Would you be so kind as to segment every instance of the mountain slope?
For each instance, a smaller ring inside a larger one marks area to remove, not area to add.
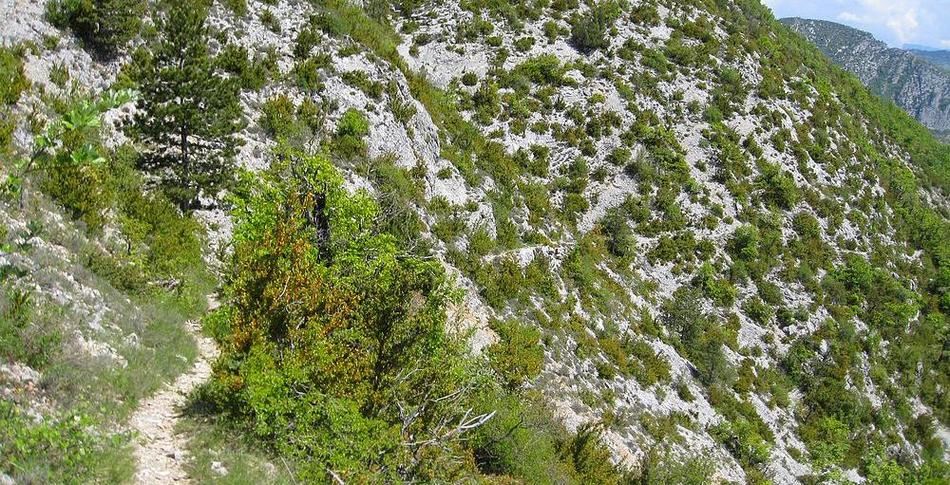
[[[941,67],[945,69],[950,69],[950,51],[944,50],[932,50],[908,49],[908,51],[913,53],[913,54]]]
[[[815,44],[838,65],[858,76],[873,92],[893,101],[923,124],[937,133],[950,131],[950,74],[929,57],[939,60],[938,53],[890,48],[866,32],[828,21],[788,18],[781,21]]]
[[[946,358],[950,278],[950,149],[902,111],[881,101],[754,1],[524,2],[305,2],[214,2],[206,19],[219,73],[241,82],[240,176],[220,208],[205,215],[222,260],[223,306],[203,322],[223,348],[210,382],[196,397],[237,443],[253,443],[305,482],[464,481],[547,483],[813,482],[827,480],[946,480],[950,416],[950,363]],[[87,90],[148,82],[132,75],[160,32],[148,29],[113,63],[87,57],[68,29],[55,45],[37,7],[14,4],[13,42],[24,43],[23,61],[33,82],[52,91],[51,71],[65,59],[83,60],[65,68]],[[194,451],[196,476],[214,476],[237,468],[225,449]],[[413,353],[406,354],[383,351],[392,321]],[[14,110],[21,133],[29,129],[27,102],[18,100]],[[5,219],[25,219],[12,202],[3,207]],[[29,136],[18,136],[11,150],[27,153]],[[167,6],[153,5],[146,18],[160,19]],[[441,283],[466,290],[458,298]],[[115,225],[120,236],[139,228]],[[107,130],[109,143],[125,137]]]

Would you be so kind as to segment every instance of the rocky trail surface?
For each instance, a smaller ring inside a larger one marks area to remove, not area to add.
[[[137,469],[133,482],[139,484],[189,483],[188,476],[183,467],[187,460],[187,436],[175,432],[176,426],[181,417],[181,411],[186,403],[188,394],[211,376],[211,363],[218,354],[217,346],[212,339],[202,335],[198,321],[187,322],[187,328],[196,340],[199,353],[192,368],[154,395],[143,401],[131,418],[129,424],[138,433],[134,453]]]

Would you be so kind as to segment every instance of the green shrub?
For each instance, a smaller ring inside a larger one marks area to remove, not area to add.
[[[816,420],[810,420],[804,424],[799,432],[802,439],[808,447],[811,454],[812,461],[819,470],[829,465],[842,463],[850,447],[850,431],[847,426],[832,417],[823,417]]]
[[[259,19],[262,25],[264,25],[267,29],[276,34],[281,34],[281,26],[280,21],[274,13],[270,9],[266,8],[259,13]]]
[[[106,210],[112,202],[112,195],[108,190],[106,183],[108,175],[103,166],[85,167],[67,165],[59,165],[47,170],[41,184],[41,189],[61,204],[71,218],[83,222],[89,230],[95,233],[101,230],[106,221]]]
[[[271,78],[273,74],[279,72],[276,51],[270,50],[263,54],[258,54],[251,58],[246,47],[229,42],[215,58],[215,63],[223,70],[239,78],[241,87],[246,90],[257,91],[263,88],[267,81]]]
[[[611,0],[607,0],[593,5],[586,14],[573,22],[571,32],[571,43],[580,51],[587,53],[609,46],[607,35],[614,23],[621,13],[619,4]]]
[[[20,361],[36,369],[43,370],[60,348],[62,337],[59,329],[55,327],[39,312],[32,292],[20,290],[4,285],[3,292],[0,296],[0,356],[9,361]]]
[[[539,56],[524,60],[513,69],[512,73],[523,76],[533,83],[548,86],[560,86],[564,81],[564,69],[559,58],[553,54],[543,54]]]
[[[600,222],[600,226],[607,240],[607,247],[609,252],[615,256],[620,257],[625,257],[633,254],[637,248],[636,239],[622,211],[618,209],[610,209]]]
[[[745,419],[740,419],[733,421],[727,421],[714,427],[710,431],[743,466],[749,468],[765,463],[769,459],[770,446],[757,432],[754,426]]]
[[[301,61],[296,62],[292,71],[292,75],[298,88],[311,93],[321,92],[324,87],[322,76],[320,71],[329,65],[331,60],[329,55],[314,55]]]
[[[773,311],[767,304],[757,297],[752,297],[745,301],[742,306],[742,310],[754,321],[760,325],[768,325],[773,317]]]
[[[783,209],[791,209],[798,201],[800,196],[799,190],[794,181],[788,173],[781,171],[779,167],[775,165],[764,164],[762,168],[762,173],[756,184],[763,192],[763,199],[767,202],[775,205]]]
[[[63,117],[50,123],[42,137],[37,137],[32,169],[41,172],[41,189],[60,203],[72,218],[83,222],[94,232],[100,230],[105,222],[105,213],[114,197],[106,181],[110,175],[105,167],[105,158],[99,155],[99,119],[103,113],[132,99],[132,94],[128,92],[106,94],[96,101],[83,99],[74,103]]]
[[[724,307],[730,307],[734,302],[738,293],[737,289],[726,279],[715,277],[715,271],[711,265],[707,262],[702,265],[692,283],[703,290],[704,295],[711,299],[717,306]]]
[[[541,371],[544,358],[543,350],[540,344],[540,332],[534,328],[513,320],[491,320],[490,327],[495,331],[499,338],[498,342],[488,347],[487,354],[492,367],[501,377],[504,383],[510,388],[514,389],[519,387],[525,382],[534,379]]]
[[[134,169],[136,154],[127,146],[119,149],[109,162],[108,167],[111,177],[109,182],[116,197],[116,215],[126,247],[126,256],[152,280],[186,280],[185,275],[194,273],[196,269],[204,266],[203,251],[205,242],[203,226],[193,216],[182,213],[177,206],[160,192],[150,192],[146,190],[147,184],[143,176]]]
[[[79,412],[63,415],[46,417],[42,420],[35,420],[34,411],[20,408],[12,400],[2,399],[0,403],[0,466],[15,483],[100,483],[117,481],[120,477],[110,476],[99,476],[98,471],[105,461],[122,461],[121,448],[126,445],[124,439],[104,440],[92,428],[96,423],[88,416]]]
[[[364,138],[369,134],[369,122],[365,115],[360,111],[354,108],[351,108],[346,111],[338,122],[332,141],[332,152],[337,155],[347,158],[355,157],[365,155],[366,149],[366,144]]]
[[[14,104],[19,100],[21,93],[30,88],[30,83],[24,72],[23,63],[20,57],[15,51],[8,47],[0,46],[0,80],[4,80],[0,84],[0,105],[10,105]]]
[[[548,485],[561,484],[600,484],[609,485],[623,483],[624,471],[611,463],[609,450],[601,443],[601,427],[594,425],[582,426],[576,434],[568,432],[557,420],[541,396],[531,392],[525,396],[505,395],[496,392],[487,394],[481,399],[482,405],[476,409],[482,412],[489,410],[496,412],[495,417],[478,431],[473,441],[476,459],[480,470],[487,475],[506,475],[518,481]]]
[[[382,96],[385,88],[382,82],[371,80],[367,72],[360,70],[354,70],[342,73],[341,78],[344,82],[361,90],[368,96],[378,101]]]
[[[244,18],[247,12],[247,0],[223,0],[224,6],[234,15],[239,18]]]
[[[113,55],[120,51],[138,34],[146,9],[146,3],[142,0],[54,0],[46,5],[47,19],[58,28],[69,28],[85,45],[102,54]]]
[[[296,131],[296,108],[293,103],[287,96],[283,94],[266,100],[261,107],[261,116],[258,122],[267,134],[275,138],[285,138]]]
[[[429,439],[443,440],[438,423],[463,419],[463,400],[468,398],[470,373],[463,348],[445,333],[445,306],[450,291],[440,264],[399,253],[392,236],[375,231],[374,225],[379,209],[365,194],[348,194],[338,173],[327,160],[299,157],[291,154],[288,160],[276,163],[245,199],[237,200],[234,256],[227,293],[229,297],[230,332],[213,383],[203,392],[214,404],[251,423],[253,432],[294,463],[302,481],[331,481],[329,469],[347,481],[388,480],[456,481],[471,460],[458,442],[447,440],[445,448],[421,445]],[[419,412],[407,421],[399,410]]]

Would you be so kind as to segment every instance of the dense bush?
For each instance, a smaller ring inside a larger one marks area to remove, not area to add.
[[[297,462],[302,480],[330,480],[328,469],[347,480],[420,477],[452,479],[467,460],[454,458],[464,454],[455,436],[446,436],[439,422],[464,420],[461,399],[466,396],[465,381],[469,375],[461,349],[445,333],[445,303],[450,295],[441,266],[397,253],[393,237],[373,230],[378,208],[365,194],[348,195],[338,174],[325,159],[292,157],[276,163],[247,198],[237,201],[233,277],[227,291],[233,308],[229,340],[218,366],[212,392],[227,409],[252,421],[254,433]]]
[[[8,47],[0,46],[0,80],[4,80],[0,85],[0,108],[3,105],[12,105],[18,101],[22,92],[26,90],[30,87],[30,83],[24,72],[23,63],[19,53]]]
[[[543,365],[544,355],[540,342],[540,332],[536,329],[516,321],[508,320],[494,320],[489,324],[499,337],[499,341],[487,348],[487,354],[493,369],[499,374],[506,385],[511,388],[517,388],[527,381],[531,380],[539,374]]]
[[[225,347],[211,383],[203,391],[204,400],[251,424],[252,432],[292,460],[303,481],[331,481],[331,474],[350,481],[379,480],[457,481],[479,473],[500,473],[553,483],[616,483],[619,477],[593,429],[574,435],[562,432],[547,410],[502,390],[477,369],[464,346],[446,332],[445,305],[452,295],[440,264],[402,253],[392,235],[378,232],[378,206],[363,193],[348,194],[337,171],[322,158],[302,157],[286,150],[237,201],[232,275],[227,288],[228,302],[212,326]],[[542,356],[538,332],[513,322],[494,322],[502,341],[488,349],[489,361],[511,387],[539,372]]]
[[[366,151],[366,143],[364,139],[369,134],[369,121],[363,113],[354,108],[350,108],[345,112],[338,122],[332,141],[332,153],[346,158],[350,158],[365,155]]]
[[[676,290],[671,298],[663,306],[662,321],[674,337],[675,341],[697,369],[699,379],[708,386],[717,383],[731,384],[735,377],[735,370],[726,358],[722,347],[729,339],[725,328],[714,321],[712,317],[702,311],[702,298],[699,290],[685,286]]]
[[[588,53],[609,46],[608,32],[621,13],[619,4],[612,0],[608,0],[595,4],[580,18],[573,21],[571,32],[571,42],[578,50]]]
[[[762,190],[764,200],[783,209],[791,209],[798,201],[800,196],[799,190],[794,181],[788,173],[782,171],[778,166],[766,164],[762,166],[762,173],[757,182],[757,186]]]
[[[142,0],[54,0],[47,4],[47,18],[54,25],[60,28],[69,28],[85,45],[102,54],[112,55],[123,49],[138,33],[147,4]]]
[[[276,51],[270,50],[251,56],[245,46],[229,43],[215,56],[215,63],[224,71],[238,78],[240,82],[242,89],[256,91],[260,90],[274,74],[279,72]]]
[[[120,446],[119,441],[104,441],[90,428],[94,424],[87,415],[77,412],[38,420],[30,413],[18,408],[12,400],[2,399],[0,403],[0,445],[0,461],[12,475],[6,475],[12,482],[33,483],[63,483],[108,482],[119,479],[114,476],[99,476],[97,472],[102,460],[122,460],[118,453]]]
[[[265,101],[261,107],[261,116],[258,122],[262,129],[269,135],[275,138],[285,138],[289,135],[293,134],[296,124],[296,107],[292,101],[285,95],[279,95]]]

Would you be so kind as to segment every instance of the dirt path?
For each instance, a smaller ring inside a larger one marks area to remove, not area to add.
[[[175,433],[175,428],[188,395],[194,389],[209,378],[211,373],[211,363],[219,352],[213,340],[202,335],[197,321],[187,322],[187,328],[196,340],[198,346],[199,354],[192,368],[154,395],[144,400],[130,419],[129,424],[138,434],[134,452],[137,468],[133,483],[141,484],[189,483],[188,477],[183,468],[188,459],[186,449],[187,437]]]

